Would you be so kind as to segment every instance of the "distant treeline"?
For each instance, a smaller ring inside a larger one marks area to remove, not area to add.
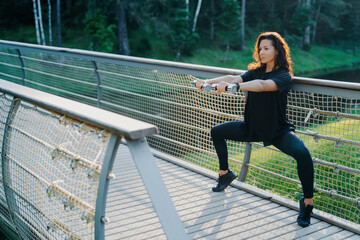
[[[63,38],[72,38],[70,30],[76,30],[84,35],[87,44],[86,48],[98,51],[111,52],[128,55],[145,56],[151,56],[155,41],[157,47],[178,59],[182,56],[189,55],[196,49],[200,47],[217,47],[226,50],[243,50],[246,41],[253,41],[260,32],[269,31],[276,31],[283,35],[290,44],[299,46],[306,50],[310,49],[313,44],[324,45],[345,46],[355,51],[360,37],[360,0],[354,0],[247,0],[104,0],[100,1],[92,0],[19,0],[15,1],[0,1],[0,28],[16,28],[32,25],[34,29],[34,37],[30,39],[40,44],[59,46],[63,45]],[[9,35],[6,39],[11,40]]]

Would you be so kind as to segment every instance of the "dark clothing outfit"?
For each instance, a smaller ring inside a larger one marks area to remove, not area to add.
[[[305,198],[313,198],[313,193],[314,171],[311,155],[301,139],[296,136],[294,132],[294,125],[286,118],[287,95],[290,89],[291,81],[291,76],[286,70],[278,69],[265,74],[265,69],[254,70],[248,71],[241,76],[244,82],[250,81],[256,79],[268,80],[270,79],[274,81],[278,87],[278,91],[264,92],[248,92],[245,108],[244,121],[234,121],[221,124],[216,126],[211,129],[211,135],[215,149],[219,158],[220,170],[228,170],[228,156],[226,140],[231,140],[245,142],[254,142],[263,141],[265,146],[272,144],[280,150],[294,158],[297,162],[297,168],[299,177],[302,184]]]

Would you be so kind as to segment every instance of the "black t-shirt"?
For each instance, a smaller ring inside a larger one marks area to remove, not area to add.
[[[286,115],[287,99],[287,95],[290,89],[291,83],[291,76],[285,69],[277,69],[267,73],[265,73],[265,68],[255,70],[250,70],[241,75],[244,82],[245,82],[257,79],[266,80],[273,80],[276,84],[278,88],[278,91],[264,92],[248,92],[245,108],[245,115],[244,117],[246,130],[249,141],[263,141],[265,146],[270,145],[275,138],[286,133],[287,132],[295,130],[294,125],[288,120]]]

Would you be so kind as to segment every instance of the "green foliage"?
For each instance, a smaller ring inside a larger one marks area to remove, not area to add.
[[[170,27],[171,29],[169,35],[170,40],[171,38],[170,45],[172,46],[177,50],[178,54],[180,53],[186,55],[190,55],[192,50],[198,41],[199,37],[197,33],[191,33],[189,29],[189,21],[190,17],[188,12],[184,9],[176,9],[174,18],[170,23]]]
[[[205,64],[203,65],[222,67],[238,69],[247,69],[248,64],[253,61],[252,56],[252,52],[249,48],[244,51],[229,51],[229,60],[225,62],[220,60],[224,57],[224,50],[219,48],[207,49],[209,48],[200,48],[194,52],[192,57],[185,57],[183,60],[186,62],[197,64]]]
[[[173,20],[170,25],[171,29],[171,31],[170,36],[173,42],[174,46],[181,49],[185,44],[186,41],[188,37],[189,27],[189,16],[188,12],[184,9],[176,9],[175,16]]]
[[[185,1],[165,0],[133,0],[128,2],[126,15],[130,49],[132,55],[169,60],[174,60],[174,56],[179,52],[182,56],[178,60],[195,63],[239,68],[244,69],[251,60],[251,56],[242,56],[242,54],[250,54],[257,36],[262,31],[278,31],[287,41],[291,49],[295,64],[295,74],[331,68],[335,66],[351,66],[352,62],[358,62],[359,49],[358,42],[360,31],[360,5],[358,0],[337,0],[329,1],[321,0],[311,1],[311,8],[305,7],[305,1],[292,0],[246,1],[245,37],[247,49],[243,53],[235,51],[240,47],[241,28],[240,13],[241,0],[211,0],[203,2],[197,24],[196,34],[191,34],[191,27],[196,8],[197,1],[190,1],[189,13],[185,9]],[[117,53],[118,37],[115,31],[117,22],[116,15],[116,1],[112,0],[105,1],[62,1],[61,14],[63,46],[67,47]],[[17,1],[3,1],[0,6],[0,39],[36,43],[35,29],[31,1],[21,0]],[[316,36],[310,52],[306,53],[299,49],[302,42],[305,27],[310,24],[312,36],[316,12],[321,3],[321,9],[316,26]],[[47,4],[42,1],[45,34],[48,35],[47,22]],[[51,0],[53,12],[53,36],[56,36],[56,7]],[[220,62],[224,57],[224,53],[220,54],[228,44],[231,50],[227,53],[226,62]],[[332,48],[339,50],[333,55]]]
[[[349,53],[342,51],[344,50],[330,49],[329,47],[313,46],[310,51],[306,52],[298,48],[292,48],[292,57],[295,64],[295,75],[307,76],[311,75],[312,76],[320,75],[324,72],[331,72],[334,68],[343,69],[349,69],[353,68],[353,63],[360,62],[360,57],[356,57]]]
[[[327,1],[321,0],[323,1],[319,23],[317,27],[319,31],[317,35],[320,37],[316,40],[321,43],[327,43],[336,42],[344,38],[347,34],[341,35],[343,34],[338,34],[345,31],[349,33],[355,30],[351,25],[347,24],[347,20],[352,19],[349,21],[355,22],[355,24],[359,24],[360,18],[356,19],[356,16],[349,5],[345,2],[355,2],[353,1],[337,0]],[[359,11],[359,5],[355,11]],[[358,2],[357,0],[354,1]]]
[[[92,45],[91,48],[97,51],[108,52],[113,52],[114,50],[115,36],[114,31],[115,25],[113,24],[107,25],[105,16],[101,14],[100,10],[96,10],[94,13],[88,12],[84,20],[85,27],[85,31],[87,35],[91,40]]]
[[[37,43],[35,31],[35,27],[33,26],[21,26],[16,29],[11,28],[7,29],[1,29],[0,27],[0,39],[5,40],[17,41],[22,42],[32,43],[36,44]]]
[[[306,4],[302,4],[298,6],[290,22],[289,27],[289,29],[293,35],[302,36],[306,27],[309,25],[313,26],[314,25],[314,21],[312,21],[310,17],[312,12],[312,9],[306,6],[304,5]]]
[[[240,21],[240,10],[239,3],[235,0],[224,0],[223,8],[223,12],[220,16],[219,18],[220,28],[224,28],[226,32],[231,31],[235,31],[238,29]]]
[[[240,42],[240,26],[241,21],[240,16],[241,16],[240,7],[238,1],[234,0],[224,0],[223,8],[222,13],[219,17],[218,30],[218,34],[220,38],[225,40],[226,44],[232,44],[236,43],[239,44]]]
[[[282,22],[280,17],[279,12],[277,9],[278,6],[276,6],[275,1],[272,1],[272,4],[270,8],[268,17],[266,23],[265,21],[265,25],[268,30],[269,31],[273,31],[281,33],[283,29],[282,28]]]
[[[345,52],[340,49],[330,49],[324,46],[313,46],[311,50],[307,52],[300,49],[300,47],[293,47],[291,55],[292,58],[295,63],[294,68],[296,76],[309,76],[320,75],[326,72],[331,72],[331,69],[339,68],[340,67],[344,69],[349,69],[353,68],[353,63],[360,62],[360,56],[356,57],[349,53]],[[189,63],[202,64],[212,66],[239,69],[247,69],[248,64],[253,61],[252,56],[253,41],[247,41],[245,51],[229,51],[229,59],[226,63],[219,61],[223,55],[223,50],[219,48],[201,48],[195,51],[194,52],[192,57],[186,57],[182,60]],[[285,40],[289,40],[287,36]]]
[[[138,38],[136,39],[138,40],[133,39],[135,40],[131,43],[130,49],[131,47],[132,51],[136,51],[137,55],[136,53],[137,56],[142,56],[146,57],[148,55],[152,52],[152,48],[149,39],[142,36]]]

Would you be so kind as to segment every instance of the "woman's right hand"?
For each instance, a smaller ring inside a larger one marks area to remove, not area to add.
[[[195,86],[197,88],[201,90],[202,90],[202,86],[207,82],[205,80],[197,79]]]

